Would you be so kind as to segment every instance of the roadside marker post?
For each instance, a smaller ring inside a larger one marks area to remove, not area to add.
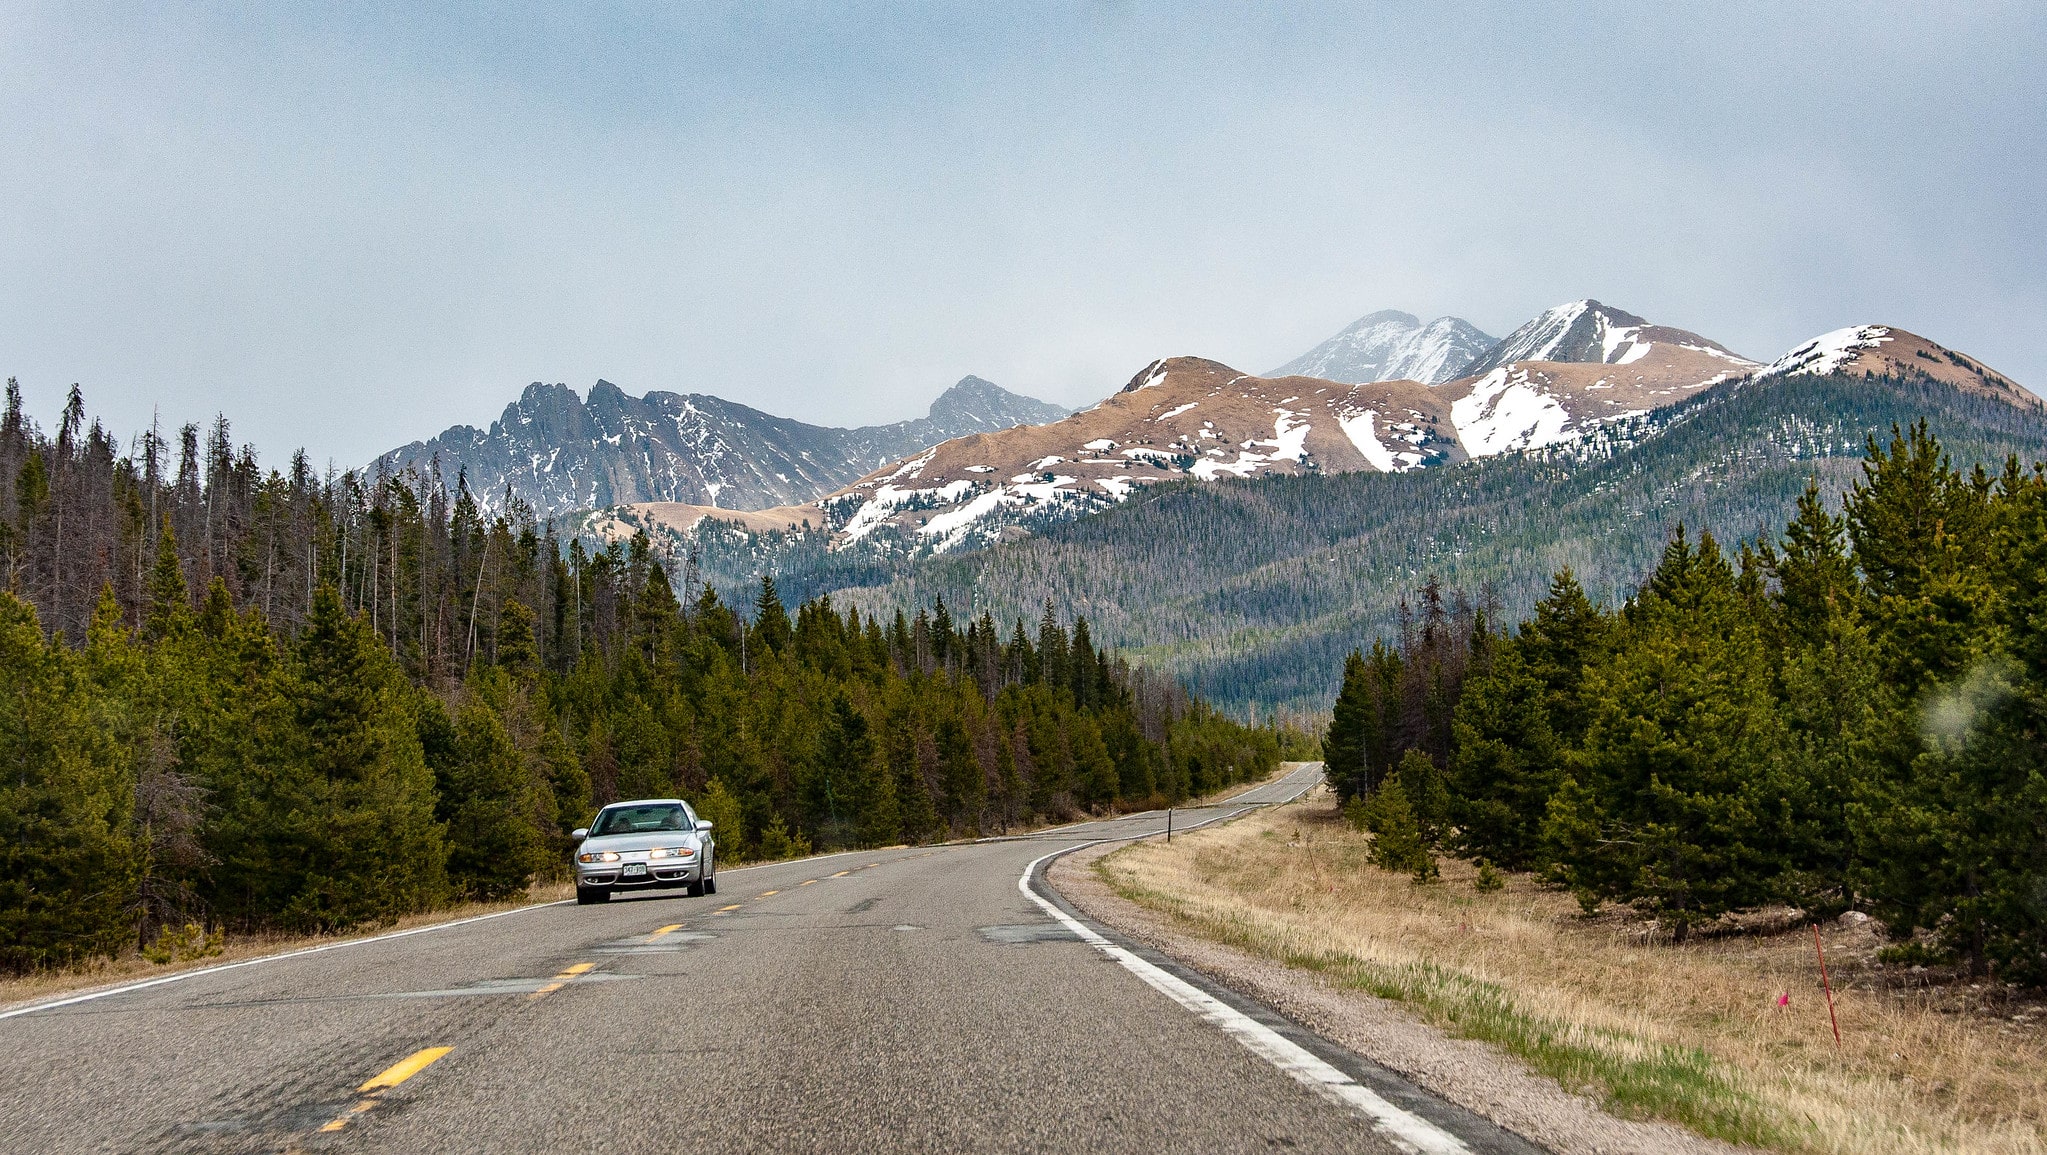
[[[1818,959],[1827,1001],[1834,1038],[1838,1051],[1842,1045],[1830,982],[1824,961],[1823,949],[1818,926],[1815,922],[1812,926],[1815,939],[1816,955]]]

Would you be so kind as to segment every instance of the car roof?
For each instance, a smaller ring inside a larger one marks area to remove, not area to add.
[[[600,808],[604,810],[631,807],[654,805],[686,805],[683,800],[676,798],[661,798],[657,799],[644,799],[615,802]]]

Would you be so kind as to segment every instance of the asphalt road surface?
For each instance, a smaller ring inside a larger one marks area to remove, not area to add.
[[[1535,1148],[1076,916],[1042,881],[1042,859],[1067,849],[1161,830],[1166,816],[1155,812],[1004,840],[829,856],[719,873],[721,894],[694,899],[663,891],[597,906],[550,905],[57,1003],[0,1016],[0,1148],[8,1152],[505,1151],[1318,1151],[1529,1152]],[[1217,807],[1174,813],[1179,830],[1300,794],[1320,775],[1314,763]]]

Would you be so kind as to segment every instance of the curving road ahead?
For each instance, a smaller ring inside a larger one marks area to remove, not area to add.
[[[15,1151],[813,1151],[1096,1150],[1533,1152],[1535,1148],[1078,917],[1041,880],[1043,859],[1092,842],[1153,834],[1166,817],[1155,812],[1008,839],[891,851],[858,852],[720,872],[721,895],[690,899],[668,891],[594,907],[554,904],[0,1012],[0,1150]],[[1318,763],[1215,807],[1175,812],[1176,830],[1230,817],[1312,787]]]

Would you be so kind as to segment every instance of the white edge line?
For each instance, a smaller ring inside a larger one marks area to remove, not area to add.
[[[326,944],[190,970],[0,1011],[0,1020],[8,1019],[250,966],[302,957],[338,949],[365,945],[458,927],[474,923],[571,903],[571,898],[535,904],[451,921]],[[729,873],[820,860],[875,851],[846,851],[803,858],[730,867]],[[728,873],[721,867],[718,873]]]
[[[0,1020],[21,1016],[250,966],[302,957],[334,950],[365,945],[428,933],[565,904],[574,900],[564,899],[556,902],[536,904],[420,927],[331,943],[201,968],[28,1005],[0,1012]]]
[[[1019,892],[1085,942],[1103,952],[1148,985],[1221,1030],[1295,1080],[1367,1117],[1386,1140],[1411,1155],[1471,1155],[1468,1145],[1434,1123],[1394,1105],[1326,1061],[1253,1018],[1109,940],[1069,915],[1031,888],[1031,875],[1047,860],[1109,839],[1044,854],[1026,866],[1018,882]]]

